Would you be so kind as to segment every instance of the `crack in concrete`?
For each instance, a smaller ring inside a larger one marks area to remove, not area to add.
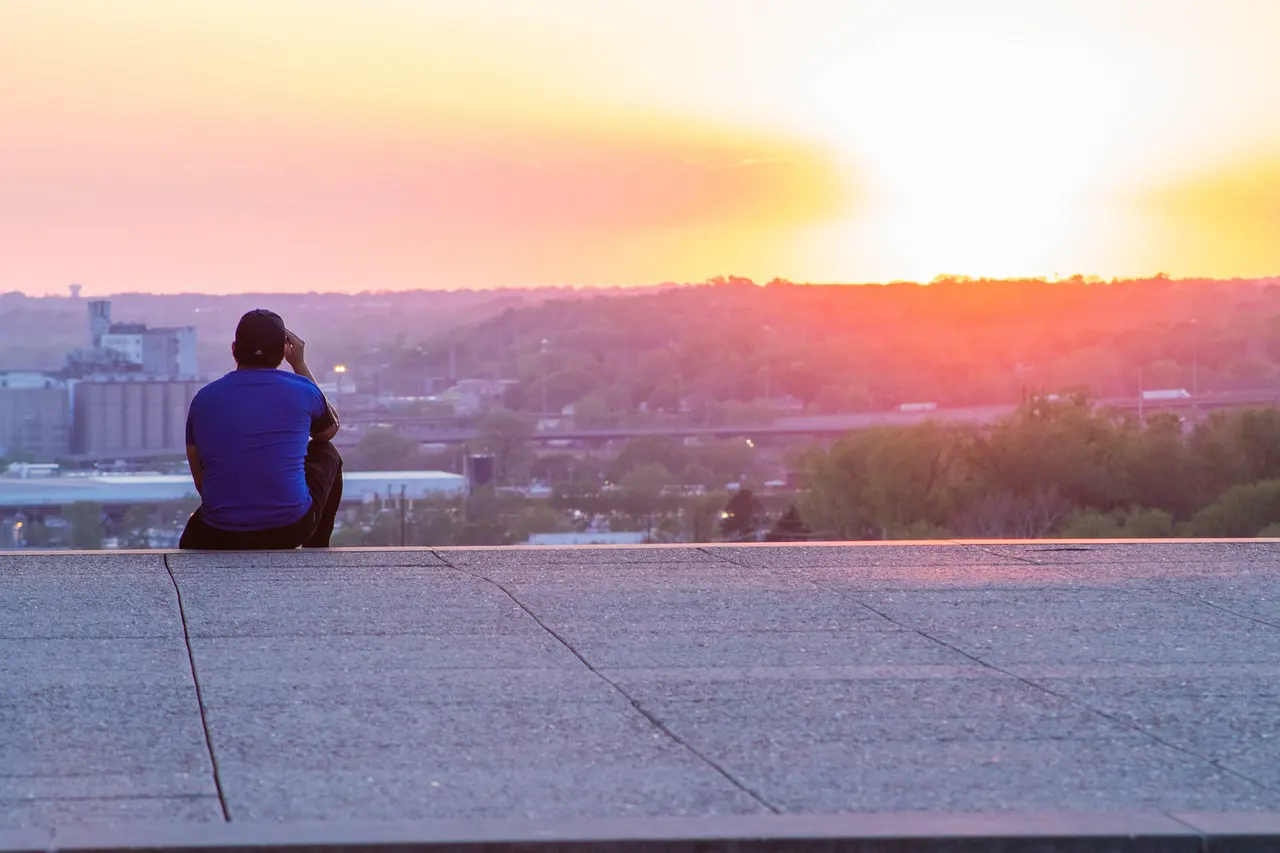
[[[1274,790],[1270,786],[1224,765],[1215,759],[1179,745],[1119,716],[1110,713],[999,666],[925,631],[893,617],[859,598],[847,594],[841,590],[816,581],[810,581],[815,585],[853,602],[897,626],[913,633],[928,641],[944,647],[984,667],[1091,713],[1121,727],[1143,736],[1164,747],[1204,762],[1226,774],[1266,791]]]
[[[453,570],[490,584],[504,594],[535,622],[543,630],[551,636],[576,658],[585,668],[623,698],[656,729],[672,742],[681,747],[715,772],[736,788],[773,814],[783,814],[782,810],[733,774],[725,767],[695,747],[668,727],[662,720],[645,708],[640,701],[631,696],[625,689],[598,669],[563,636],[548,625],[529,607],[502,584],[484,575],[458,567],[445,560],[447,566]],[[446,559],[437,553],[441,560]]]
[[[221,779],[210,729],[201,685],[198,676],[183,599],[176,577],[169,563],[169,558],[166,553],[163,557],[164,565],[176,595],[193,685],[195,690],[205,743],[210,758],[213,780],[220,809],[225,822],[232,822]]]
[[[716,560],[742,568],[747,568],[745,565],[720,554],[704,546],[697,546],[696,550],[709,556]]]

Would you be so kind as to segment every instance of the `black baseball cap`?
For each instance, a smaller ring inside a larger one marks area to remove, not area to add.
[[[256,309],[244,314],[237,326],[235,336],[235,352],[237,361],[242,364],[251,365],[277,366],[283,359],[286,341],[286,329],[283,319],[276,313],[266,309]]]

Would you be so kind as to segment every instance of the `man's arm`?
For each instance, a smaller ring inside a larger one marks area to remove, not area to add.
[[[187,444],[186,451],[191,473],[197,493],[202,496],[203,477],[201,465],[196,446],[193,444]]]
[[[318,386],[317,382],[305,360],[305,342],[291,331],[286,331],[286,337],[285,358],[295,373],[308,379]],[[331,441],[337,434],[340,428],[340,421],[336,410],[328,399],[324,397],[324,401],[328,414],[328,419],[332,423],[318,432],[313,432],[312,438],[322,441]]]

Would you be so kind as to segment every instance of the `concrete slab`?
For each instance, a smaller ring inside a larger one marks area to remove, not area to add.
[[[661,630],[621,630],[582,619],[573,623],[558,622],[553,625],[578,653],[599,668],[730,668],[763,667],[804,668],[846,666],[973,665],[965,656],[907,630],[852,630],[775,630],[747,628],[737,632],[692,630],[682,626]]]
[[[604,681],[580,665],[570,670],[495,669],[415,671],[378,666],[345,673],[326,668],[289,674],[255,673],[250,680],[222,663],[203,669],[208,719],[233,820],[382,817],[508,816],[555,817],[616,814],[729,813],[760,810],[760,806],[655,727]],[[197,660],[213,657],[196,645]]]
[[[1063,626],[1062,631],[1052,632],[1034,627],[946,630],[936,629],[930,635],[954,647],[998,666],[1007,667],[1015,664],[1088,662],[1109,663],[1129,662],[1155,664],[1204,662],[1268,664],[1280,658],[1280,633],[1263,625],[1212,631],[1190,627],[1143,633],[1122,627],[1091,629]]]
[[[175,593],[161,556],[126,555],[95,557],[80,555],[34,555],[26,559],[9,554],[0,557],[0,639],[80,637],[182,637],[182,629]]]
[[[435,572],[422,576],[394,576],[381,573],[371,574],[364,567],[347,570],[345,577],[330,575],[316,579],[302,573],[287,580],[245,579],[242,575],[231,579],[215,576],[213,570],[179,575],[191,637],[230,637],[418,634],[439,636],[458,633],[517,634],[536,631],[536,626],[523,610],[492,584],[465,576]]]
[[[706,679],[696,670],[637,680],[620,671],[616,679],[625,691],[693,744],[713,751],[722,744],[768,744],[783,749],[829,743],[907,743],[919,746],[936,743],[1045,740],[1107,742],[1140,739],[1130,727],[1111,721],[1081,706],[997,673],[958,678],[833,678],[799,681],[778,673],[729,681],[719,674]]]
[[[395,672],[452,669],[468,671],[491,669],[578,669],[582,664],[549,633],[531,630],[497,635],[471,631],[433,635],[417,634],[290,636],[194,638],[193,645],[200,650],[201,672],[211,678],[228,673],[243,678],[259,676],[270,682],[310,673],[328,679],[330,673],[369,673],[379,677]]]
[[[891,622],[855,602],[821,588],[802,583],[784,587],[749,586],[744,588],[727,581],[719,585],[700,589],[687,588],[614,591],[597,584],[575,588],[553,588],[530,584],[507,587],[518,600],[551,628],[579,626],[638,628],[647,631],[677,630],[695,624],[703,631],[729,633],[773,631],[854,631],[899,630]]]
[[[1273,541],[1181,541],[1177,539],[1145,541],[1083,541],[991,542],[974,544],[995,555],[1019,559],[1034,563],[1095,565],[1102,564],[1198,564],[1202,567],[1227,566],[1235,573],[1245,566],[1280,568],[1280,550]]]
[[[160,555],[36,555],[25,558],[0,556],[0,828],[55,822],[221,817],[175,590]]]
[[[428,549],[383,548],[379,549],[305,549],[290,551],[237,552],[218,551],[208,552],[179,551],[167,553],[168,566],[175,570],[196,571],[204,569],[241,569],[249,572],[271,570],[310,570],[324,568],[356,568],[421,567],[442,566],[444,562]]]
[[[1070,829],[1063,812],[1085,813],[1116,828],[1137,812],[1280,813],[1280,757],[1272,724],[1280,715],[1280,628],[1271,623],[1280,575],[1280,543],[1117,544],[992,543],[888,546],[556,549],[174,554],[167,557],[183,595],[188,640],[163,557],[0,557],[0,827],[176,820],[196,825],[221,815],[220,791],[233,819],[247,822],[456,820],[469,827],[501,819],[579,820],[690,817],[748,822],[771,810],[817,816],[934,811],[1049,815],[1047,826]],[[1208,843],[1189,817],[1146,839]],[[1092,836],[1113,850],[1141,841],[1137,832]],[[900,849],[906,837],[901,816],[883,825]],[[187,643],[198,674],[204,714],[192,684]]]
[[[123,797],[0,800],[0,815],[13,824],[32,826],[91,826],[96,829],[113,826],[135,826],[139,824],[182,822],[186,823],[221,822],[223,818],[216,796],[190,796],[186,797]]]
[[[491,853],[560,853],[583,850],[623,853],[778,853],[782,851],[873,853],[902,850],[959,852],[995,849],[1012,853],[1075,851],[1191,853],[1228,836],[1203,836],[1182,820],[1155,813],[1113,813],[973,814],[911,812],[890,814],[800,815],[743,815],[720,817],[607,818],[574,820],[441,820],[406,822],[239,823],[202,827],[199,834],[181,826],[155,826],[140,830],[106,828],[96,833],[81,826],[58,830],[55,841],[59,851],[204,851],[252,848],[263,853],[325,849],[379,853],[408,850],[436,853],[476,850]],[[1225,825],[1248,822],[1249,815],[1191,815]]]
[[[1106,713],[1174,745],[1207,758],[1261,784],[1280,790],[1280,733],[1275,722],[1280,719],[1280,682],[1273,677],[1202,675],[1196,679],[1185,674],[1161,677],[1100,677],[1076,679],[1044,678],[1037,681],[1048,689]]]
[[[672,566],[694,563],[714,563],[723,561],[704,549],[685,545],[668,546],[651,545],[642,547],[582,546],[565,548],[536,546],[500,548],[437,548],[432,552],[448,564],[462,568],[481,568],[528,565],[569,566],[593,567],[632,563],[652,564],[657,563]]]
[[[793,589],[807,579],[797,571],[782,569],[749,569],[723,562],[619,563],[583,565],[514,562],[495,565],[479,565],[458,569],[488,579],[507,587],[529,585],[551,589],[562,587],[573,590],[594,587],[615,591],[671,589],[710,589],[727,585],[734,587]]]
[[[710,545],[704,550],[719,558],[745,567],[766,568],[846,567],[864,569],[888,567],[908,567],[914,570],[964,566],[990,566],[1023,562],[1015,556],[1004,556],[980,545],[961,545],[941,541],[926,543],[888,543],[752,545]]]
[[[161,796],[173,794],[212,793],[211,768],[193,687],[179,683],[176,676],[173,684],[138,683],[125,678],[109,686],[98,684],[27,688],[6,682],[0,689],[0,731],[6,733],[0,743],[0,780],[5,788],[22,787],[24,779],[132,776],[137,782],[128,792]]]
[[[821,813],[907,810],[923,808],[940,811],[1099,812],[1137,810],[1278,810],[1280,794],[1234,776],[1201,759],[1170,750],[1158,744],[1130,740],[1108,741],[1009,741],[924,743],[827,743],[805,747],[744,742],[707,753],[783,810]]]
[[[429,766],[417,774],[377,769],[323,774],[251,775],[236,780],[230,806],[234,820],[308,821],[321,820],[386,820],[428,820],[450,818],[477,821],[521,817],[562,821],[603,816],[737,815],[762,813],[763,809],[695,759],[672,756],[645,764],[621,762],[573,770],[535,765],[518,774],[485,765],[435,774]]]

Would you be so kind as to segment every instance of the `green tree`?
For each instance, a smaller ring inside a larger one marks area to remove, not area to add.
[[[1124,529],[1124,534],[1127,538],[1148,539],[1155,539],[1168,538],[1174,536],[1174,519],[1169,513],[1159,509],[1142,509],[1136,508],[1131,510],[1125,520]]]
[[[1121,538],[1125,536],[1122,518],[1117,518],[1116,512],[1104,513],[1094,509],[1082,509],[1075,512],[1065,521],[1060,535],[1065,538],[1074,539],[1106,539]]]
[[[396,429],[383,427],[371,427],[365,431],[356,445],[348,454],[344,464],[347,469],[355,471],[390,471],[415,470],[419,468],[421,461],[419,442],[402,435]]]
[[[612,482],[620,482],[627,474],[643,466],[656,465],[660,466],[667,472],[682,471],[690,462],[690,454],[679,438],[660,436],[643,436],[630,439],[623,445],[612,462],[607,467],[607,475]]]
[[[546,502],[534,502],[524,507],[514,514],[511,526],[511,539],[517,543],[527,542],[534,533],[552,533],[564,531],[568,528],[564,515]]]
[[[768,534],[766,534],[765,541],[776,542],[805,541],[812,537],[812,532],[807,524],[803,520],[796,506],[792,504],[788,509],[778,520]]]
[[[816,451],[806,463],[813,484],[803,507],[805,515],[820,529],[829,530],[841,539],[898,538],[908,535],[906,530],[919,521],[941,528],[945,526],[954,504],[953,481],[963,473],[965,441],[962,430],[946,428],[930,421],[917,426],[898,428],[879,428],[856,433],[838,441],[828,452]]]
[[[74,550],[94,550],[102,548],[103,528],[103,513],[101,504],[90,502],[76,502],[62,508],[62,517],[68,522],[70,545]]]
[[[499,480],[508,484],[514,484],[527,481],[535,456],[529,445],[535,426],[526,418],[511,412],[497,411],[485,416],[478,425],[478,437],[473,441],[472,450],[494,453]]]
[[[118,528],[118,534],[120,547],[128,549],[146,549],[151,547],[150,530],[156,524],[152,507],[145,505],[132,505],[125,511]]]
[[[664,493],[675,479],[665,467],[657,463],[645,463],[629,471],[621,480],[622,501],[621,509],[637,523],[642,524],[647,531],[654,527],[654,516],[670,508],[671,502]]]
[[[1189,531],[1192,536],[1209,537],[1252,538],[1275,522],[1280,521],[1280,480],[1268,480],[1256,483],[1234,486],[1222,494],[1216,501],[1195,514],[1191,520]]]
[[[1202,505],[1205,498],[1202,492],[1199,465],[1183,437],[1181,419],[1175,414],[1159,413],[1148,419],[1145,430],[1131,429],[1124,434],[1122,451],[1125,459],[1126,476],[1129,486],[1129,497],[1136,505],[1157,508],[1184,519]]]
[[[725,506],[722,514],[721,531],[725,538],[732,541],[745,541],[754,539],[761,525],[764,508],[759,499],[748,489],[741,489],[733,495]]]

